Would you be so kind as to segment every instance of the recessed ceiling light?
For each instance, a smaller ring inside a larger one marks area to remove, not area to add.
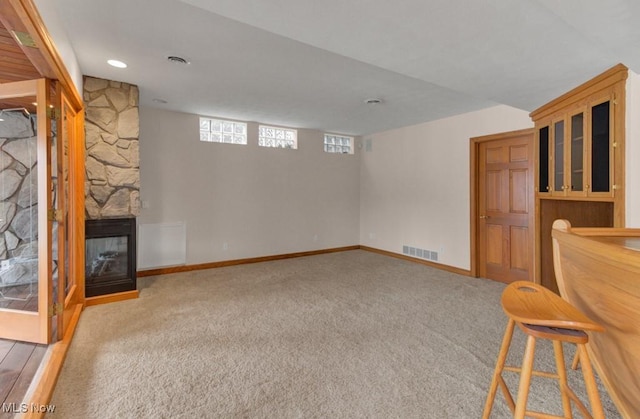
[[[153,102],[161,104],[167,104],[168,102],[166,100],[157,98],[152,99]]]
[[[184,58],[177,56],[169,56],[168,55],[167,60],[173,63],[182,64],[190,64],[190,62]]]
[[[369,98],[364,101],[364,103],[370,105],[374,105],[381,104],[382,102],[382,100],[378,98]]]
[[[118,60],[111,59],[106,62],[110,65],[117,68],[126,68],[127,66],[127,64],[123,62]]]

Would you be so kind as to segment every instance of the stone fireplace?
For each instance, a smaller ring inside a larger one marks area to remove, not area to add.
[[[140,187],[139,166],[139,115],[138,111],[139,95],[137,86],[126,83],[85,76],[83,94],[85,105],[86,176],[85,187],[86,235],[85,249],[86,297],[119,292],[136,290],[135,268],[136,264],[136,218],[139,214],[139,191]]]
[[[138,106],[139,96],[137,86],[128,84],[85,76],[84,80],[85,122],[86,161],[85,206],[87,219],[95,219],[129,217],[137,217],[139,213],[139,191],[140,187],[139,166],[139,121]]]

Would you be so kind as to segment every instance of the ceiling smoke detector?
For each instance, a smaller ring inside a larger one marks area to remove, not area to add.
[[[181,57],[177,56],[168,56],[167,59],[170,62],[178,64],[189,64],[191,63],[187,60]]]
[[[377,105],[382,103],[382,100],[378,98],[369,98],[364,101],[365,104],[370,105]]]

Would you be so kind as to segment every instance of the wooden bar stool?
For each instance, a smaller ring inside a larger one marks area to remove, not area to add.
[[[509,319],[504,336],[484,409],[483,418],[489,418],[499,384],[515,418],[524,418],[525,415],[544,418],[572,417],[570,400],[573,400],[578,408],[585,417],[605,418],[586,346],[588,336],[585,331],[604,331],[603,327],[593,322],[565,300],[544,287],[531,282],[518,281],[509,285],[504,291],[501,298],[502,307]],[[564,416],[558,416],[526,410],[530,383],[532,375],[558,379],[561,393]],[[562,345],[562,341],[576,344],[584,379],[593,416],[568,386]],[[533,370],[535,343],[537,338],[548,339],[553,342],[557,372],[554,373]],[[527,336],[526,347],[521,368],[504,365],[509,349],[516,323]],[[521,373],[520,378],[516,403],[502,376],[504,370]]]

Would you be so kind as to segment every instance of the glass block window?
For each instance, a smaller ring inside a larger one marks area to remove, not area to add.
[[[353,148],[354,138],[352,137],[330,134],[324,134],[324,151],[328,153],[349,154],[353,154]]]
[[[297,149],[297,130],[276,127],[259,125],[259,146],[266,147]]]
[[[200,117],[200,141],[247,145],[247,124],[242,122],[237,122]]]

